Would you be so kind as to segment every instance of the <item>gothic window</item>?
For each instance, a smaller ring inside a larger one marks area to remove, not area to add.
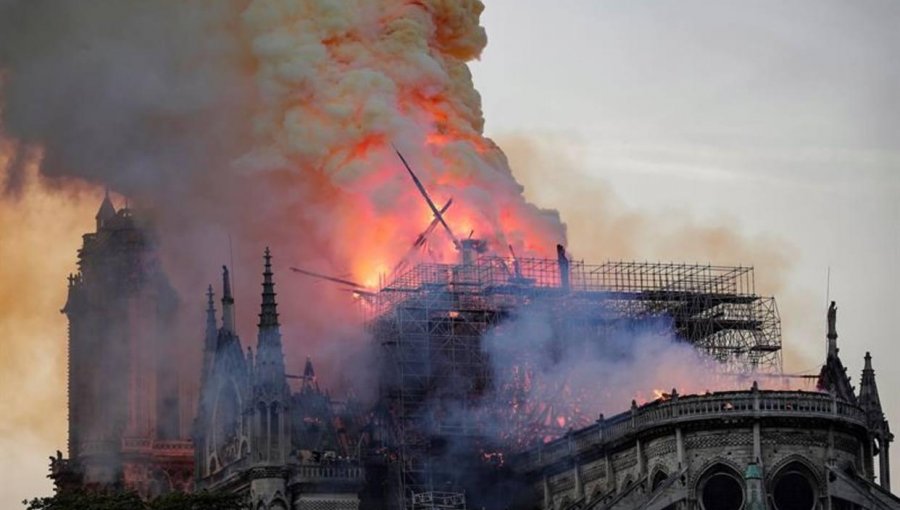
[[[708,469],[701,477],[697,489],[702,510],[738,510],[742,508],[744,503],[744,487],[742,476],[723,464],[717,464]]]
[[[654,473],[652,480],[652,490],[656,491],[655,490],[660,487],[667,478],[666,474],[661,468]]]
[[[263,402],[259,402],[257,405],[256,419],[257,425],[257,433],[255,434],[256,452],[256,456],[258,460],[266,459],[268,455],[267,445],[269,429],[269,415],[267,405]]]
[[[799,462],[792,462],[777,472],[773,478],[772,495],[775,510],[811,510],[816,506],[817,492],[815,488],[815,477],[806,466]]]
[[[224,384],[220,390],[216,400],[213,423],[213,434],[215,449],[222,464],[226,465],[237,458],[237,451],[240,413],[238,396],[232,384]]]
[[[272,451],[270,458],[279,459],[278,453],[280,449],[280,436],[281,432],[279,408],[278,403],[273,403],[271,407],[269,418],[270,422],[271,444]]]

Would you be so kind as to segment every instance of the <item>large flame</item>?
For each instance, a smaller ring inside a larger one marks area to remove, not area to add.
[[[564,241],[564,230],[555,213],[546,213],[525,201],[500,149],[482,134],[481,107],[466,62],[478,56],[487,41],[478,20],[483,7],[480,1],[397,1],[328,3],[257,0],[244,11],[242,19],[255,62],[257,85],[264,95],[255,119],[254,147],[242,160],[242,167],[264,172],[283,169],[293,184],[305,189],[311,181],[319,184],[310,199],[314,203],[325,201],[336,225],[333,232],[337,257],[348,259],[348,269],[360,281],[370,285],[401,259],[432,218],[432,212],[406,173],[392,146],[403,152],[437,205],[453,198],[453,206],[445,215],[456,237],[476,236],[501,252],[509,243],[524,253],[550,254],[556,243]],[[426,256],[446,262],[457,257],[449,235],[440,228],[431,234]]]

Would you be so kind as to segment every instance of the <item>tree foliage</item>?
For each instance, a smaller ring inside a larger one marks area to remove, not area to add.
[[[50,497],[38,498],[23,502],[27,510],[239,510],[243,508],[241,498],[233,494],[207,492],[191,493],[172,493],[160,496],[148,501],[143,501],[135,492],[117,493],[106,493],[82,491],[65,491]]]

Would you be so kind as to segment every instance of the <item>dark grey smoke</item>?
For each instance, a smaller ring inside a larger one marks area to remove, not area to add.
[[[329,212],[314,205],[309,192],[301,186],[286,195],[277,174],[249,175],[233,163],[250,149],[253,110],[257,92],[240,20],[243,1],[164,2],[129,0],[85,0],[71,3],[48,0],[0,0],[0,125],[18,148],[5,189],[13,193],[22,181],[26,153],[38,147],[45,151],[40,172],[50,177],[85,179],[127,196],[135,213],[150,219],[160,235],[164,267],[182,297],[181,337],[187,358],[198,361],[202,331],[203,288],[217,280],[217,267],[233,262],[239,331],[246,340],[254,338],[263,247],[271,245],[275,259],[285,336],[291,371],[301,370],[304,356],[313,354],[327,379],[342,380],[329,369],[333,361],[348,356],[330,347],[360,333],[351,320],[335,320],[335,310],[353,313],[346,295],[333,288],[291,276],[286,267],[295,264],[331,271]]]
[[[11,136],[26,144],[38,144],[45,149],[44,173],[53,176],[73,176],[104,183],[124,193],[156,200],[179,191],[170,187],[173,180],[189,180],[210,165],[221,164],[234,156],[243,122],[237,122],[248,89],[234,68],[239,45],[223,28],[229,20],[226,2],[206,3],[205,8],[193,8],[179,2],[155,2],[99,0],[64,2],[41,0],[6,0],[0,3],[0,67],[3,71],[3,125]]]

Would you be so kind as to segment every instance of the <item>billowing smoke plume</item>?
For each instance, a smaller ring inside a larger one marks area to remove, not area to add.
[[[199,314],[186,318],[186,331],[198,331],[205,283],[217,280],[216,268],[234,259],[240,329],[247,338],[255,321],[262,247],[273,248],[290,361],[297,367],[302,355],[315,354],[327,365],[344,353],[343,341],[359,334],[350,320],[336,320],[346,309],[347,295],[332,286],[288,274],[289,264],[346,276],[370,285],[392,268],[431,219],[431,213],[399,163],[391,145],[403,151],[438,204],[454,199],[446,217],[458,237],[473,235],[501,250],[511,243],[520,253],[546,255],[566,236],[558,215],[527,203],[500,150],[482,135],[482,109],[465,62],[478,57],[487,40],[478,20],[483,7],[478,0],[232,1],[185,3],[122,1],[91,1],[68,4],[41,0],[0,2],[0,67],[3,73],[3,124],[20,147],[41,147],[44,155],[41,170],[47,176],[73,177],[108,186],[129,198],[133,209],[153,217],[162,238],[165,264],[188,310],[194,302]],[[445,261],[457,256],[448,236],[439,231],[431,236],[428,257]],[[13,164],[5,187],[14,193],[23,171]]]

